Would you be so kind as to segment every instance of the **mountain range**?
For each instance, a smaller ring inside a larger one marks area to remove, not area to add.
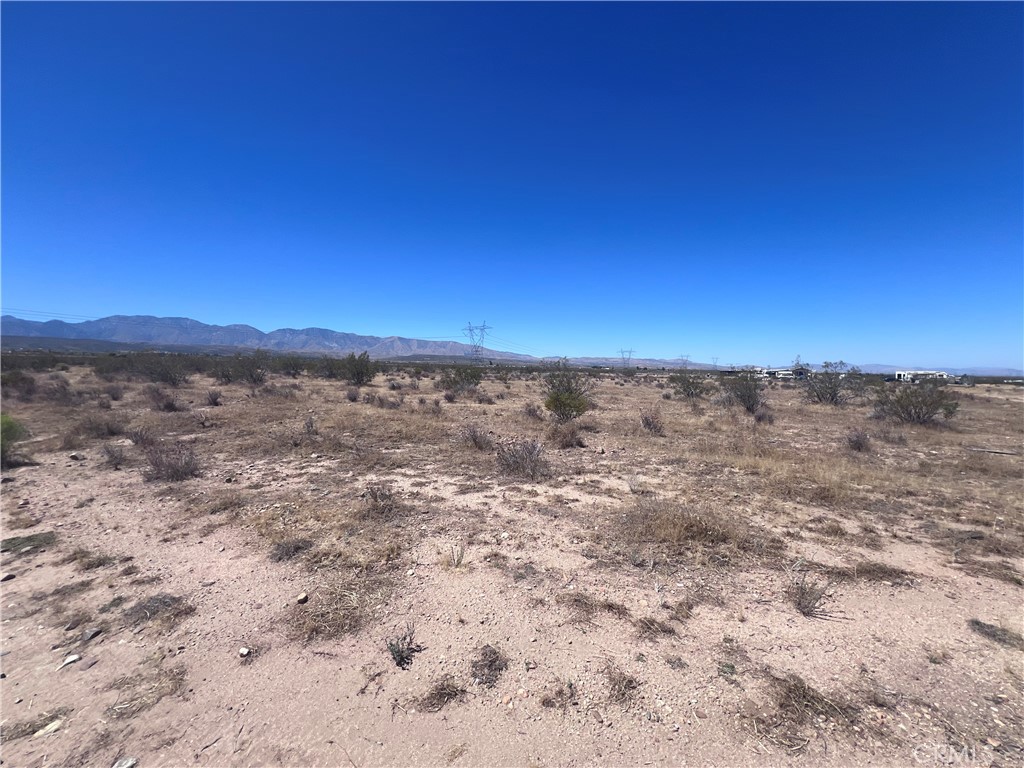
[[[461,342],[416,339],[396,336],[379,337],[340,332],[322,328],[280,329],[267,333],[248,325],[236,324],[223,326],[206,324],[190,318],[118,315],[74,323],[59,320],[39,321],[22,319],[12,315],[3,315],[0,319],[0,338],[4,349],[64,348],[80,351],[104,352],[122,349],[151,349],[176,352],[199,351],[230,353],[243,349],[262,349],[275,352],[336,356],[366,352],[374,359],[429,358],[459,359],[470,355],[473,347]],[[886,373],[906,369],[945,370],[953,375],[1024,377],[1022,370],[1006,368],[961,368],[945,366],[917,366],[878,364],[867,364],[859,366],[865,373]],[[554,359],[483,348],[480,355],[485,359],[538,364]],[[569,358],[570,363],[583,366],[620,367],[621,358],[599,357]],[[680,360],[633,358],[630,365],[649,368],[682,367]],[[696,362],[687,362],[689,368],[709,370],[715,366]]]

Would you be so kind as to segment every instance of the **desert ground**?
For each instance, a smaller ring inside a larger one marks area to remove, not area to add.
[[[676,395],[664,372],[602,372],[596,380],[592,408],[569,427],[555,425],[543,408],[542,372],[488,370],[480,384],[448,397],[436,387],[444,372],[395,368],[362,387],[307,375],[271,374],[262,384],[224,383],[199,372],[173,387],[132,374],[100,375],[89,366],[30,372],[4,386],[3,410],[27,428],[2,484],[2,762],[10,766],[242,766],[1019,765],[1024,761],[1024,642],[1021,638],[1024,535],[1024,389],[1003,384],[959,388],[956,416],[921,426],[876,419],[869,398],[838,407],[809,403],[799,384],[775,382],[766,391],[771,414],[756,418],[712,392],[697,399]]]

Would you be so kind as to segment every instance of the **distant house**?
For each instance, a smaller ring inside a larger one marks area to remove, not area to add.
[[[805,379],[812,373],[809,368],[802,366],[793,366],[795,367],[780,369],[766,369],[763,374],[768,378],[787,380],[801,380]]]
[[[916,371],[896,371],[895,377],[896,381],[901,381],[915,383],[925,380],[938,379],[949,379],[950,377],[948,373],[941,371],[924,371],[918,370]]]

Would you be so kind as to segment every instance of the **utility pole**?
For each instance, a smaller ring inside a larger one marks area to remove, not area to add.
[[[471,350],[469,354],[474,360],[479,361],[482,355],[482,349],[487,331],[493,329],[484,322],[480,325],[474,325],[470,322],[463,330],[464,335],[469,339]]]
[[[632,356],[634,353],[634,349],[620,349],[619,352],[622,360],[622,364],[624,368],[628,368],[630,365]]]

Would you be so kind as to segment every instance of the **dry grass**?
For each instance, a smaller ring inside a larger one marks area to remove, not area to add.
[[[543,446],[538,440],[524,439],[508,444],[499,446],[496,453],[496,460],[499,471],[507,475],[535,480],[541,479],[549,474],[550,470],[549,466],[543,455]]]
[[[446,675],[434,682],[428,692],[415,701],[419,708],[428,712],[438,712],[449,704],[455,702],[459,702],[465,699],[467,692],[466,688],[452,675]]]
[[[195,607],[184,598],[166,593],[161,593],[136,602],[133,606],[124,612],[124,618],[130,625],[149,624],[155,624],[165,631],[171,630],[180,622],[195,612]]]
[[[798,675],[792,673],[781,676],[766,671],[773,712],[755,717],[753,722],[756,735],[760,738],[764,738],[793,752],[798,752],[807,746],[814,732],[811,727],[819,729],[826,725],[832,728],[853,729],[858,722],[860,711],[854,704],[839,697],[829,697],[814,689]]]
[[[424,650],[423,646],[415,641],[415,630],[413,624],[407,624],[406,629],[402,634],[387,640],[386,645],[394,663],[401,669],[407,669],[412,665],[415,654]]]
[[[628,619],[630,615],[630,610],[620,603],[605,599],[597,599],[587,593],[579,591],[559,593],[556,597],[556,602],[567,607],[570,612],[570,620],[574,623],[592,623],[595,615],[599,612],[605,612],[621,619]]]
[[[609,687],[609,700],[624,707],[628,707],[641,686],[641,681],[635,677],[626,673],[614,664],[610,663],[605,667],[604,674]]]
[[[484,645],[478,652],[471,665],[471,675],[477,683],[487,687],[494,687],[502,675],[508,668],[508,659],[501,651],[490,645]]]
[[[129,719],[154,706],[166,697],[179,694],[185,686],[186,670],[182,665],[164,669],[161,659],[154,658],[151,663],[152,669],[117,679],[110,687],[119,691],[117,700],[105,710],[108,717],[119,720]]]
[[[292,625],[296,634],[307,642],[336,638],[358,631],[375,616],[391,591],[391,581],[385,576],[366,574],[338,574],[315,590],[310,596],[308,603],[294,606],[291,618]]]
[[[67,707],[60,707],[50,711],[42,712],[30,720],[0,724],[0,743],[7,744],[12,741],[33,735],[54,722],[64,720],[73,710]]]

